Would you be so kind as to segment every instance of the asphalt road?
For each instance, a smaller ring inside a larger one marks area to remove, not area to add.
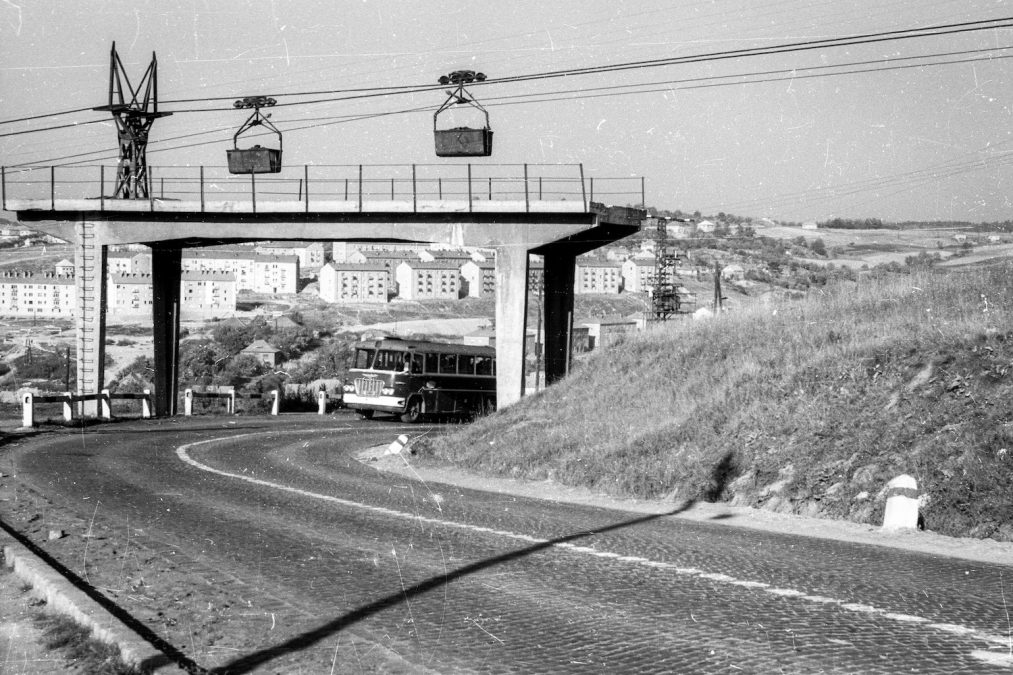
[[[309,415],[279,418],[221,418],[118,424],[47,440],[21,453],[16,471],[57,503],[100,518],[108,529],[132,528],[191,574],[190,606],[204,612],[202,627],[181,649],[198,664],[227,672],[355,672],[362,670],[417,672],[559,673],[564,672],[1010,673],[1012,584],[1010,569],[867,546],[720,527],[712,524],[477,492],[379,473],[352,458],[357,449],[390,442],[398,433],[423,433],[426,428],[340,416],[321,419]],[[165,628],[155,607],[140,618],[157,633]],[[229,621],[207,622],[224,604],[230,608]]]

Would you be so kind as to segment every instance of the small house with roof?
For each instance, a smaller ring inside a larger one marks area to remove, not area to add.
[[[282,352],[264,340],[259,338],[242,350],[240,354],[252,356],[262,363],[273,368],[280,362],[282,356]]]

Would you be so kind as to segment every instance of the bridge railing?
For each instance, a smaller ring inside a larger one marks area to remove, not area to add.
[[[547,203],[568,202],[586,211],[592,201],[620,204],[645,204],[645,182],[642,176],[614,177],[585,177],[582,164],[448,164],[374,165],[310,165],[287,167],[279,174],[232,175],[222,166],[176,167],[149,166],[146,189],[151,211],[170,201],[188,202],[202,212],[216,202],[235,202],[239,210],[275,207],[280,204],[287,210],[316,211],[318,207],[331,208],[338,202],[347,210],[377,211],[396,202],[416,210],[459,204],[471,210],[490,202],[524,203],[523,211],[542,211]],[[60,200],[93,200],[97,211],[114,210],[125,200],[114,199],[119,187],[116,165],[74,165],[70,166],[0,167],[3,209],[8,209],[8,201],[31,200],[35,208],[48,201],[53,211]]]
[[[22,426],[28,428],[35,427],[35,408],[37,404],[54,403],[63,403],[63,418],[65,422],[73,422],[75,410],[75,403],[87,401],[99,401],[100,416],[105,419],[113,418],[112,405],[113,400],[139,400],[141,404],[141,418],[152,418],[152,398],[150,390],[145,390],[141,393],[113,393],[106,389],[99,393],[91,394],[74,394],[69,392],[50,394],[36,394],[32,392],[22,392],[21,399],[23,409]]]

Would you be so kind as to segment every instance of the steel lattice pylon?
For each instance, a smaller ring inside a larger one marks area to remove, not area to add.
[[[115,186],[111,198],[134,199],[148,199],[150,194],[149,175],[146,157],[149,132],[155,119],[171,115],[171,112],[159,112],[157,98],[157,60],[153,51],[151,62],[136,88],[132,86],[126,74],[113,41],[110,60],[109,103],[93,110],[112,112],[117,127],[119,151],[119,161]]]
[[[658,218],[656,222],[655,240],[655,264],[654,273],[649,282],[651,286],[651,304],[650,321],[665,321],[680,311],[680,300],[676,273],[678,257],[675,247],[669,245],[666,219]]]

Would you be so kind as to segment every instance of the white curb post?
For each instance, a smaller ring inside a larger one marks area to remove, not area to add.
[[[229,397],[227,401],[227,414],[235,414],[236,410],[236,394],[234,390],[229,391]]]
[[[402,434],[393,442],[390,445],[384,454],[400,454],[403,449],[408,445],[409,439],[407,435]]]
[[[100,400],[101,417],[108,420],[112,418],[111,398],[110,389],[103,389],[101,393]]]
[[[73,395],[69,392],[65,394],[66,398],[63,404],[63,414],[65,422],[69,422],[73,421]]]
[[[275,389],[272,393],[273,393],[273,402],[271,411],[271,415],[275,416],[279,415],[280,411],[280,403],[281,393],[279,389]]]
[[[26,392],[23,396],[23,419],[22,426],[29,428],[34,427],[34,395],[30,392]]]
[[[192,389],[186,389],[184,393],[184,416],[192,416],[193,406],[193,393]]]
[[[151,393],[150,389],[143,389],[144,398],[142,400],[142,418],[152,418]]]
[[[318,415],[324,415],[326,411],[327,395],[325,391],[319,391],[317,395],[318,409]]]
[[[886,490],[886,505],[882,529],[887,530],[917,529],[919,501],[918,497],[917,482],[912,476],[904,474],[896,477],[887,483]]]

